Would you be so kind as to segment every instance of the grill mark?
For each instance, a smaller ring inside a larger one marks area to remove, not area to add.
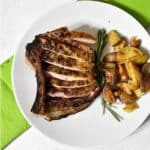
[[[46,52],[48,53],[44,53],[42,57],[42,61],[43,61],[50,64],[54,64],[54,65],[63,67],[67,69],[74,70],[79,70],[83,71],[85,70],[89,70],[93,69],[94,65],[94,63],[84,62],[84,63],[81,61],[77,61],[79,60],[70,57],[59,54],[58,54],[51,52]]]
[[[92,53],[89,53],[81,49],[67,45],[67,44],[54,40],[50,40],[50,41],[43,44],[42,47],[43,50],[52,51],[54,51],[58,53],[66,55],[72,57],[86,61],[91,62],[92,60]]]
[[[51,97],[59,97],[68,98],[72,98],[83,97],[88,95],[98,86],[95,84],[93,85],[88,87],[80,88],[73,88],[75,89],[70,88],[66,89],[67,88],[58,89],[54,87],[50,87],[50,89],[49,87],[50,91],[48,91],[48,95]]]

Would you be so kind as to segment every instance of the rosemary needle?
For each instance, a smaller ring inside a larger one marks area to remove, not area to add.
[[[103,88],[105,84],[105,79],[103,71],[103,62],[101,56],[102,58],[102,53],[106,43],[106,30],[104,29],[98,31],[97,40],[98,38],[97,44],[97,48],[94,52],[94,62],[96,66],[96,69],[97,79],[100,87]],[[121,119],[123,119],[119,114],[112,109],[112,107],[114,108],[116,107],[112,105],[107,103],[102,97],[102,104],[103,110],[103,114],[105,114],[106,109],[109,111],[116,120],[121,121]]]

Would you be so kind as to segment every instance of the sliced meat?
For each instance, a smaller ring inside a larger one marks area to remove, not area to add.
[[[51,51],[47,53],[45,53],[43,54],[42,59],[43,61],[48,63],[51,64],[58,66],[63,68],[72,70],[85,71],[93,69],[94,65],[93,63],[86,62],[80,61],[74,58],[68,56],[55,53]]]
[[[52,64],[48,65],[45,69],[47,74],[55,73],[58,74],[64,75],[65,77],[65,80],[67,80],[66,78],[69,77],[67,78],[71,77],[75,80],[86,80],[87,77],[89,80],[92,79],[90,80],[94,79],[93,72],[95,71],[90,70],[92,71],[79,71],[68,69],[63,68],[58,66],[56,66]]]
[[[40,58],[40,54],[41,54],[39,50],[38,49],[39,47],[37,43],[35,42],[32,43],[27,45],[26,48],[27,49],[26,52],[26,57],[28,61],[31,65],[33,69],[34,69],[36,73],[37,85],[37,91],[35,101],[31,109],[31,111],[35,113],[44,114],[45,110],[45,79],[41,64]]]
[[[44,33],[45,34],[41,34],[38,36],[47,36],[47,34],[49,38],[62,39],[65,37],[70,36],[70,32],[67,27],[60,27],[62,28],[58,28],[54,30]]]
[[[58,29],[57,29],[50,32],[48,32],[45,34],[43,35],[48,35],[49,37],[49,38],[64,39],[68,39],[68,38],[75,41],[82,42],[88,44],[94,44],[96,41],[95,37],[94,37],[91,35],[87,33],[83,32],[75,31],[71,31],[71,32],[66,28],[68,27],[63,27]]]
[[[92,100],[88,98],[91,97],[91,94],[93,95],[93,93],[91,93],[88,95],[83,96],[85,97],[80,98],[76,97],[78,98],[69,98],[55,97],[48,96],[46,100],[46,104],[47,103],[52,106],[67,107],[74,106],[76,107],[86,102],[90,102]],[[100,89],[98,88],[96,89],[97,93],[100,92]]]
[[[52,51],[54,51],[58,53],[58,54],[62,54],[67,55],[69,56],[77,59],[86,61],[91,62],[92,60],[92,53],[89,53],[81,49],[68,45],[62,42],[60,42],[56,40],[50,40],[50,41],[43,44],[42,47],[43,50]]]
[[[96,43],[96,39],[91,35],[84,32],[72,31],[71,34],[71,39],[76,40],[74,41],[82,42],[88,44],[95,44]]]
[[[44,44],[46,41],[55,40],[59,42],[64,43],[71,46],[81,49],[89,53],[93,53],[93,50],[89,45],[82,43],[79,42],[74,40],[67,36],[65,37],[66,36],[62,34],[61,36],[61,34],[58,36],[52,36],[51,33],[46,33],[48,34],[41,34],[37,36],[36,35],[36,39]]]
[[[48,91],[48,95],[51,97],[56,97],[71,98],[77,98],[86,96],[90,94],[91,92],[92,91],[99,86],[96,85],[98,84],[94,84],[92,85],[79,88],[65,88],[59,89],[55,87],[50,86]]]
[[[45,117],[43,118],[50,121],[52,120],[56,120],[67,117],[69,115],[71,115],[81,111],[88,107],[91,103],[92,102],[86,102],[88,103],[84,103],[77,107],[71,107],[73,106],[69,107],[63,107],[53,106],[46,104],[48,105],[47,107],[49,106],[49,108],[47,108],[47,114],[46,112],[43,117]]]
[[[50,76],[61,80],[70,81],[86,81],[87,79],[86,78],[84,79],[81,77],[76,77],[76,78],[72,76],[68,75],[68,76],[61,74],[56,73],[56,72],[47,71],[45,72],[46,76]],[[87,80],[92,81],[90,79]]]
[[[79,88],[83,87],[95,84],[96,82],[96,80],[88,80],[90,79],[82,80],[75,80],[69,81],[56,78],[52,77],[48,79],[47,79],[54,87],[61,88],[77,88],[81,87]]]
[[[74,32],[70,31],[65,27],[64,27],[36,36],[32,43],[27,44],[26,49],[26,57],[29,63],[35,71],[37,80],[37,93],[35,101],[31,109],[33,113],[43,116],[45,119],[50,120],[60,119],[61,118],[78,112],[84,109],[90,105],[93,101],[100,93],[100,88],[98,87],[94,72],[94,65],[92,62],[93,53],[93,49],[87,44],[95,42],[93,37],[87,34],[80,32]]]
[[[35,67],[36,62],[37,64],[36,57],[36,52],[38,44],[34,41],[31,43],[27,44],[26,48],[26,52],[25,57],[26,57],[26,61],[30,66],[33,70]]]
[[[51,101],[54,101],[50,99],[48,100],[47,101],[46,107],[47,113],[45,113],[44,118],[48,120],[54,120],[63,118],[68,116],[69,115],[74,114],[83,110],[89,106],[90,106],[94,98],[95,98],[100,94],[101,90],[98,88],[95,89],[95,90],[90,93],[91,94],[87,96],[82,99],[76,99],[72,102],[69,102],[69,101],[59,105],[59,107],[57,101],[54,103]],[[61,100],[63,99],[59,100],[58,101],[63,101]]]

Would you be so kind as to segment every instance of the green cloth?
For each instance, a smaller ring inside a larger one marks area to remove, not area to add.
[[[0,125],[0,148],[3,148],[8,144],[14,139],[30,127],[30,126],[24,118],[20,112],[17,105],[16,104],[12,90],[11,79],[11,69],[12,59],[14,58],[11,57],[0,66],[0,72],[1,70],[0,79],[0,102],[1,110],[0,115],[1,120]],[[113,4],[127,11],[135,17],[142,23],[144,27],[148,27],[150,24],[150,0],[102,0],[104,2]]]
[[[0,125],[1,132],[0,133],[0,148],[3,148],[14,139],[19,135],[29,128],[29,125],[20,112],[17,105],[13,94],[11,82],[11,68],[13,57],[10,58],[2,64],[0,66],[0,72],[1,70],[0,77],[0,102],[1,110],[0,115],[1,120]]]

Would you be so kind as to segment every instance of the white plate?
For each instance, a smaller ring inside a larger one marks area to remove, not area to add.
[[[85,2],[79,2],[71,3],[67,4],[47,13],[37,21],[33,24],[22,40],[18,48],[14,61],[12,76],[15,94],[18,104],[23,113],[26,118],[32,125],[38,129],[44,134],[50,138],[60,143],[67,145],[72,145],[80,147],[94,147],[100,145],[117,142],[123,139],[135,131],[146,118],[150,112],[149,105],[150,107],[150,102],[148,98],[149,94],[144,96],[138,101],[140,108],[130,114],[124,113],[121,109],[122,105],[116,110],[123,116],[124,120],[120,122],[118,122],[107,112],[105,116],[102,115],[102,110],[101,106],[100,97],[98,97],[92,105],[84,111],[60,120],[49,122],[42,119],[31,113],[30,110],[34,101],[36,93],[36,82],[34,73],[25,63],[25,45],[33,40],[34,36],[40,33],[44,32],[63,26],[67,26],[71,29],[75,29],[79,28],[83,30],[83,31],[87,30],[87,26],[90,26],[89,30],[94,34],[95,28],[106,28],[108,32],[111,29],[116,29],[122,34],[128,37],[136,35],[142,40],[142,45],[146,50],[150,50],[150,38],[148,34],[142,26],[131,16],[125,12],[120,9],[108,4],[97,2],[88,1],[90,2],[83,1]]]

